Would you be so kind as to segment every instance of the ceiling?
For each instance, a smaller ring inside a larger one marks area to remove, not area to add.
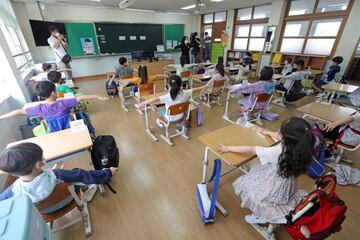
[[[182,7],[188,6],[194,4],[196,0],[136,0],[134,4],[129,7],[131,8],[160,11],[171,11],[193,13],[194,9],[185,10],[181,10]],[[219,11],[238,8],[252,6],[271,2],[280,1],[278,0],[225,0],[222,2],[210,2],[210,0],[205,0],[206,4],[205,8],[201,10],[202,13]],[[59,4],[61,5],[66,4],[94,6],[117,7],[120,0],[103,0],[96,2],[97,1],[81,0],[39,0],[41,2],[52,4]],[[37,0],[12,0],[16,2],[35,3]]]

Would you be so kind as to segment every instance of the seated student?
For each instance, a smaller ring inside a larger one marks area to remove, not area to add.
[[[165,109],[160,110],[160,116],[164,118],[168,121],[172,122],[180,120],[183,116],[182,114],[177,115],[170,118],[167,114],[168,109],[173,105],[174,105],[185,102],[189,100],[192,94],[192,92],[199,91],[200,91],[207,88],[207,86],[206,85],[199,87],[191,89],[186,90],[182,90],[182,80],[180,76],[176,75],[173,75],[169,77],[170,81],[170,88],[169,93],[160,97],[157,97],[151,98],[140,103],[136,104],[136,107],[140,109],[144,107],[145,105],[157,102],[161,102],[161,103],[165,104]],[[157,119],[157,122],[160,127],[164,126],[161,124],[159,119]]]
[[[120,57],[119,60],[119,66],[115,68],[115,73],[112,77],[112,78],[108,80],[108,86],[112,86],[113,84],[117,85],[116,81],[115,83],[115,78],[117,78],[121,79],[122,77],[132,75],[134,70],[128,65],[128,63],[127,58],[123,57]]]
[[[343,62],[343,57],[339,56],[337,56],[332,59],[332,64],[329,68],[328,72],[327,73],[323,75],[323,78],[317,81],[313,84],[313,88],[314,88],[316,92],[322,92],[322,86],[334,81],[335,81],[335,75],[340,72],[341,68],[339,65]]]
[[[75,93],[75,91],[71,88],[66,85],[62,84],[61,75],[59,72],[55,71],[50,71],[47,76],[49,81],[55,84],[56,88],[56,92],[71,93]]]
[[[15,182],[4,190],[0,195],[0,201],[23,194],[26,194],[35,204],[49,197],[56,185],[62,182],[77,183],[83,183],[87,185],[93,184],[85,193],[85,201],[90,202],[97,190],[97,184],[103,184],[108,182],[116,173],[119,168],[105,168],[101,170],[92,170],[88,171],[77,168],[71,170],[59,169],[55,169],[51,171],[43,170],[44,165],[43,158],[43,151],[41,147],[33,143],[22,143],[5,149],[0,155],[0,170],[19,178]],[[53,212],[67,205],[65,202],[63,206],[58,206],[50,212]]]
[[[52,65],[48,63],[44,63],[43,62],[42,67],[43,72],[40,73],[30,79],[31,80],[38,81],[47,81],[49,80],[47,74],[51,71],[56,71],[60,73],[68,71],[73,71],[70,69],[66,69],[68,68],[53,70],[53,69]]]
[[[322,131],[324,137],[328,139],[333,140],[334,142],[340,137],[341,137],[340,141],[341,142],[345,144],[353,146],[357,146],[360,142],[360,113],[358,112],[355,114],[347,117],[343,119],[340,119],[331,123],[326,124],[323,130]],[[340,136],[340,134],[344,135]]]
[[[272,94],[275,90],[276,81],[272,81],[273,72],[273,68],[269,66],[264,66],[260,73],[260,77],[258,82],[251,84],[244,84],[236,88],[229,91],[231,97],[240,93],[245,94],[250,94],[250,96],[246,98],[243,98],[239,100],[239,104],[240,112],[242,113],[248,111],[252,106],[253,105],[256,98],[256,95],[261,93]],[[254,109],[262,109],[264,108],[266,103],[257,103]]]
[[[224,68],[224,58],[221,56],[219,56],[217,60],[217,63],[215,64],[213,64],[207,67],[205,67],[205,73],[210,75],[219,73],[216,71],[216,67],[220,65],[222,65]]]
[[[242,200],[241,207],[250,209],[253,214],[245,216],[245,222],[252,224],[263,224],[267,223],[280,224],[286,224],[286,216],[301,200],[306,194],[303,190],[298,190],[297,179],[300,175],[306,173],[307,169],[311,162],[315,140],[310,124],[301,118],[292,117],[282,123],[280,132],[273,132],[263,129],[260,133],[268,135],[280,141],[280,143],[272,147],[246,146],[230,146],[218,145],[217,151],[221,152],[228,152],[252,154],[256,154],[260,161],[261,165],[252,167],[248,173],[240,177],[232,184],[236,195]]]
[[[229,86],[230,85],[230,81],[229,77],[225,75],[225,72],[223,64],[219,63],[216,66],[215,70],[215,74],[212,77],[207,83],[206,85],[208,89],[210,89],[212,85],[213,82],[217,80],[225,80],[225,86]],[[204,100],[206,100],[207,96],[205,89],[200,92],[200,98]],[[217,94],[222,89],[213,89],[212,95],[213,94]]]
[[[48,123],[56,118],[66,118],[66,114],[69,114],[71,109],[75,107],[82,101],[97,99],[98,100],[105,101],[109,98],[95,95],[85,95],[74,98],[63,99],[59,99],[57,94],[55,85],[51,82],[47,81],[44,81],[37,83],[36,90],[37,94],[45,100],[37,105],[30,107],[26,108],[18,109],[6,114],[0,116],[0,120],[16,116],[22,115],[26,115],[30,117],[40,116],[47,122],[50,127],[50,124]],[[70,127],[68,120],[55,129],[50,128],[50,132],[52,132],[68,128]]]
[[[284,66],[281,72],[281,76],[282,74],[283,76],[291,74],[293,71],[292,62],[292,58],[288,56],[289,57],[286,57],[284,62]]]
[[[288,75],[284,76],[281,80],[285,80],[287,82],[283,83],[279,83],[276,87],[276,90],[284,91],[288,91],[292,83],[293,82],[294,82],[292,87],[291,90],[290,94],[285,96],[287,101],[294,101],[299,99],[304,96],[300,94],[303,88],[303,86],[301,82],[306,76],[311,74],[310,67],[308,70],[304,70],[304,61],[300,59],[301,60],[296,60],[293,65],[294,72]]]
[[[358,108],[360,108],[360,88],[351,93],[346,96],[341,96],[334,99],[333,98],[333,103],[340,105],[352,106]]]

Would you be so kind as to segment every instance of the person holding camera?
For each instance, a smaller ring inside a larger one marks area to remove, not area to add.
[[[58,68],[61,69],[71,69],[70,63],[71,59],[71,57],[67,52],[66,50],[68,46],[63,34],[60,34],[57,27],[53,25],[52,24],[49,28],[49,32],[51,33],[50,37],[47,40],[50,46],[53,50],[55,54],[56,62]],[[72,72],[70,71],[65,71],[65,75],[66,79],[72,79]]]

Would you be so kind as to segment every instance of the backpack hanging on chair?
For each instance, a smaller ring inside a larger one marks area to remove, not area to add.
[[[212,175],[210,179],[206,182],[197,184],[197,199],[200,212],[201,222],[202,220],[203,224],[213,223],[214,221],[216,209],[216,204],[217,194],[219,183],[221,172],[221,160],[217,159],[214,162],[214,167]],[[210,197],[207,190],[207,184],[213,181],[213,189]]]
[[[347,208],[344,202],[335,194],[336,180],[336,175],[328,175],[318,179],[316,182],[317,189],[312,192],[307,196],[303,198],[301,202],[297,205],[295,209],[289,213],[286,217],[287,220],[286,229],[293,239],[300,240],[305,240],[309,239],[314,240],[322,240],[341,230],[341,225],[346,218],[345,213]]]

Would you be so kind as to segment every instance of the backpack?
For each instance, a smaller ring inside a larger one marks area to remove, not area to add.
[[[312,192],[307,196],[303,198],[301,202],[297,205],[295,209],[289,213],[286,217],[287,220],[286,229],[293,239],[300,240],[305,240],[309,239],[316,240],[321,240],[327,238],[332,234],[341,230],[341,225],[346,218],[345,213],[347,208],[344,202],[335,194],[336,180],[336,175],[328,175],[323,177],[322,177],[316,181],[316,185],[317,189]]]
[[[203,113],[200,108],[201,107],[195,107],[191,109],[190,114],[188,126],[192,127],[193,128],[199,126],[201,126],[203,123]]]
[[[325,157],[326,143],[320,128],[319,127],[316,123],[315,123],[311,125],[311,129],[313,134],[315,138],[315,143],[313,151],[313,160],[309,167],[308,166],[307,175],[312,178],[316,178],[322,176],[325,170]]]
[[[110,81],[106,81],[105,86],[106,91],[109,97],[110,96],[116,96],[118,95],[118,91],[117,84],[114,80],[111,85],[112,86],[108,86],[108,82]]]
[[[197,184],[196,189],[197,199],[198,205],[200,212],[201,221],[205,224],[209,223],[213,223],[214,221],[216,209],[216,204],[217,194],[219,183],[221,172],[221,160],[217,159],[214,162],[214,167],[213,172],[211,178],[207,181],[206,182]],[[211,196],[210,198],[207,188],[208,183],[212,182],[213,181],[214,181]]]
[[[100,170],[104,168],[117,167],[118,167],[119,163],[119,152],[117,146],[117,145],[113,136],[106,135],[102,135],[95,138],[93,142],[93,144],[91,152],[91,157],[93,165],[95,169],[96,170]],[[113,193],[117,193],[116,192],[107,182],[106,186],[107,185]]]
[[[138,77],[141,78],[141,83],[139,84],[143,84],[147,83],[148,79],[148,76],[147,67],[143,65],[140,65],[138,69]]]

